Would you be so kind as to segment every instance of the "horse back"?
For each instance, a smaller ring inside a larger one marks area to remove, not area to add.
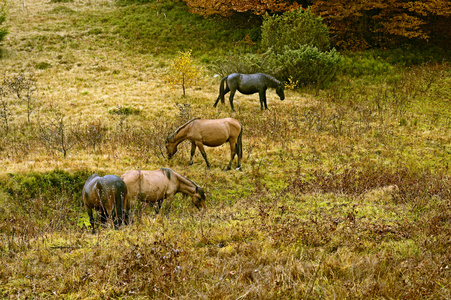
[[[122,203],[122,199],[126,196],[127,192],[127,187],[124,182],[121,178],[115,175],[107,175],[103,177],[96,176],[88,178],[88,180],[85,184],[83,191],[83,198],[85,206],[90,208],[99,209],[104,208],[108,210],[117,205]]]
[[[193,141],[201,141],[204,145],[208,146],[213,147],[219,146],[226,142],[229,138],[231,133],[230,126],[230,118],[225,118],[223,119],[206,119],[196,120],[193,124],[187,137],[189,139]]]
[[[124,181],[119,177],[115,175],[107,175],[102,178],[98,181],[101,183],[101,186],[105,193],[109,195],[118,196],[125,196],[127,193],[127,187]]]
[[[132,202],[136,200],[139,195],[141,195],[143,201],[148,202],[155,202],[160,200],[164,198],[168,189],[169,181],[170,181],[167,175],[167,171],[163,171],[160,169],[153,171],[143,171],[145,170],[137,171],[135,170],[129,171],[123,174],[122,177],[128,189],[128,196],[127,205],[133,205],[129,202]]]
[[[232,78],[229,84],[232,84],[240,93],[249,95],[254,93],[263,92],[267,89],[268,85],[268,79],[265,74],[261,73],[254,74],[238,74]]]

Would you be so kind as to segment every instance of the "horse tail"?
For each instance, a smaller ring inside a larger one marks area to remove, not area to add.
[[[225,83],[228,77],[229,76],[226,76],[222,78],[220,84],[220,92],[218,98],[219,99],[220,99],[222,104],[226,103],[225,102],[224,95],[225,97],[225,84],[228,84],[226,83]]]
[[[241,159],[243,154],[242,143],[242,139],[243,127],[241,124],[241,130],[237,140],[236,149],[236,154],[237,154],[239,159]]]

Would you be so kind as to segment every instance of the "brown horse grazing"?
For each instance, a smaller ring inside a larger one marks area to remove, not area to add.
[[[169,159],[176,153],[178,144],[187,139],[191,141],[191,156],[189,165],[193,165],[193,157],[195,153],[196,147],[198,147],[207,165],[207,168],[211,168],[204,149],[204,145],[211,147],[216,147],[228,142],[230,143],[231,158],[226,170],[230,170],[235,155],[238,156],[237,170],[241,167],[242,152],[242,137],[243,127],[236,119],[230,118],[208,120],[204,119],[194,118],[189,121],[180,127],[170,136],[166,139],[166,148]]]
[[[127,186],[128,192],[125,202],[126,211],[130,211],[131,205],[132,207],[139,197],[141,201],[149,203],[156,204],[155,207],[156,213],[158,213],[164,199],[171,201],[173,196],[179,192],[191,196],[193,204],[199,209],[205,206],[205,194],[202,188],[187,178],[168,168],[160,168],[162,169],[151,171],[142,171],[132,170],[125,173],[121,177]]]
[[[113,221],[114,227],[116,229],[122,225],[124,203],[127,193],[127,187],[122,179],[115,175],[107,175],[103,177],[100,177],[96,174],[92,174],[87,180],[83,188],[82,195],[84,204],[89,216],[93,234],[95,231],[93,213],[93,208],[101,213],[101,222],[102,224],[106,222],[109,216],[111,216]],[[128,224],[128,213],[125,211],[125,224]]]

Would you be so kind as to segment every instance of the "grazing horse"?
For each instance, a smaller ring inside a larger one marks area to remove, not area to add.
[[[123,217],[124,200],[125,200],[127,193],[127,187],[122,179],[115,175],[107,175],[103,177],[100,177],[96,174],[92,174],[87,180],[84,185],[82,193],[83,201],[86,209],[88,213],[93,235],[95,231],[93,213],[93,208],[101,213],[101,222],[102,224],[106,222],[109,216],[111,216],[113,221],[114,227],[116,229],[122,225]],[[125,211],[125,223],[128,224],[128,213]]]
[[[246,75],[246,74],[233,73],[223,78],[220,83],[220,88],[219,95],[214,105],[215,108],[219,100],[224,104],[224,96],[230,91],[229,99],[232,110],[235,111],[233,105],[233,100],[236,90],[243,94],[250,95],[258,92],[260,100],[261,110],[263,110],[263,104],[266,110],[267,109],[266,92],[267,88],[275,88],[281,100],[285,100],[284,89],[284,84],[273,77],[266,74],[260,73]],[[224,81],[225,83],[225,89],[224,86]]]
[[[155,204],[155,210],[158,214],[164,199],[171,201],[173,196],[179,192],[191,196],[193,204],[199,209],[205,206],[205,194],[202,188],[187,178],[168,168],[160,168],[162,169],[152,171],[134,170],[128,171],[121,176],[121,177],[127,186],[128,192],[125,202],[126,211],[129,211],[139,197],[140,200],[145,202]]]
[[[193,165],[193,157],[195,153],[196,147],[198,147],[207,165],[207,168],[211,168],[204,149],[204,145],[211,147],[216,147],[228,142],[230,143],[231,158],[226,170],[230,170],[235,156],[237,154],[238,158],[237,170],[241,167],[242,151],[242,137],[243,127],[237,120],[232,118],[216,119],[204,119],[194,118],[178,128],[172,135],[167,138],[166,143],[166,148],[169,160],[176,152],[178,144],[187,139],[191,141],[191,156],[189,165]]]

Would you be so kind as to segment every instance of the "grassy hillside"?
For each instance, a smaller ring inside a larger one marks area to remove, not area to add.
[[[6,299],[45,298],[80,299],[128,298],[181,299],[363,299],[449,299],[451,295],[450,207],[451,203],[451,136],[450,69],[447,62],[402,68],[374,55],[348,56],[344,73],[328,90],[286,90],[286,100],[280,101],[273,89],[267,93],[269,110],[261,112],[256,95],[235,97],[236,112],[232,112],[228,104],[212,108],[218,92],[219,79],[208,71],[204,71],[202,80],[182,97],[182,87],[168,85],[165,79],[171,59],[179,50],[192,50],[197,65],[209,64],[232,51],[255,51],[255,47],[246,36],[253,37],[256,33],[249,29],[231,30],[231,24],[206,20],[187,14],[179,1],[157,1],[142,5],[118,6],[115,2],[99,0],[69,2],[31,0],[11,3],[8,21],[10,32],[1,48],[0,70],[8,79],[22,73],[37,79],[31,118],[28,123],[26,106],[11,95],[3,98],[10,105],[9,132],[1,118],[0,165],[0,295]],[[81,203],[81,186],[91,173],[120,175],[131,169],[152,170],[167,166],[203,186],[207,193],[207,210],[196,211],[189,198],[178,195],[159,217],[148,207],[141,219],[118,231],[103,227],[95,236],[90,233],[88,218]],[[243,169],[224,172],[229,156],[228,145],[206,149],[212,168],[208,171],[200,154],[196,153],[193,166],[188,166],[190,144],[182,144],[174,158],[168,161],[163,150],[166,137],[191,117],[213,118],[234,117],[243,124]],[[59,133],[52,124],[64,125],[68,146],[66,156],[43,140],[44,132]]]

